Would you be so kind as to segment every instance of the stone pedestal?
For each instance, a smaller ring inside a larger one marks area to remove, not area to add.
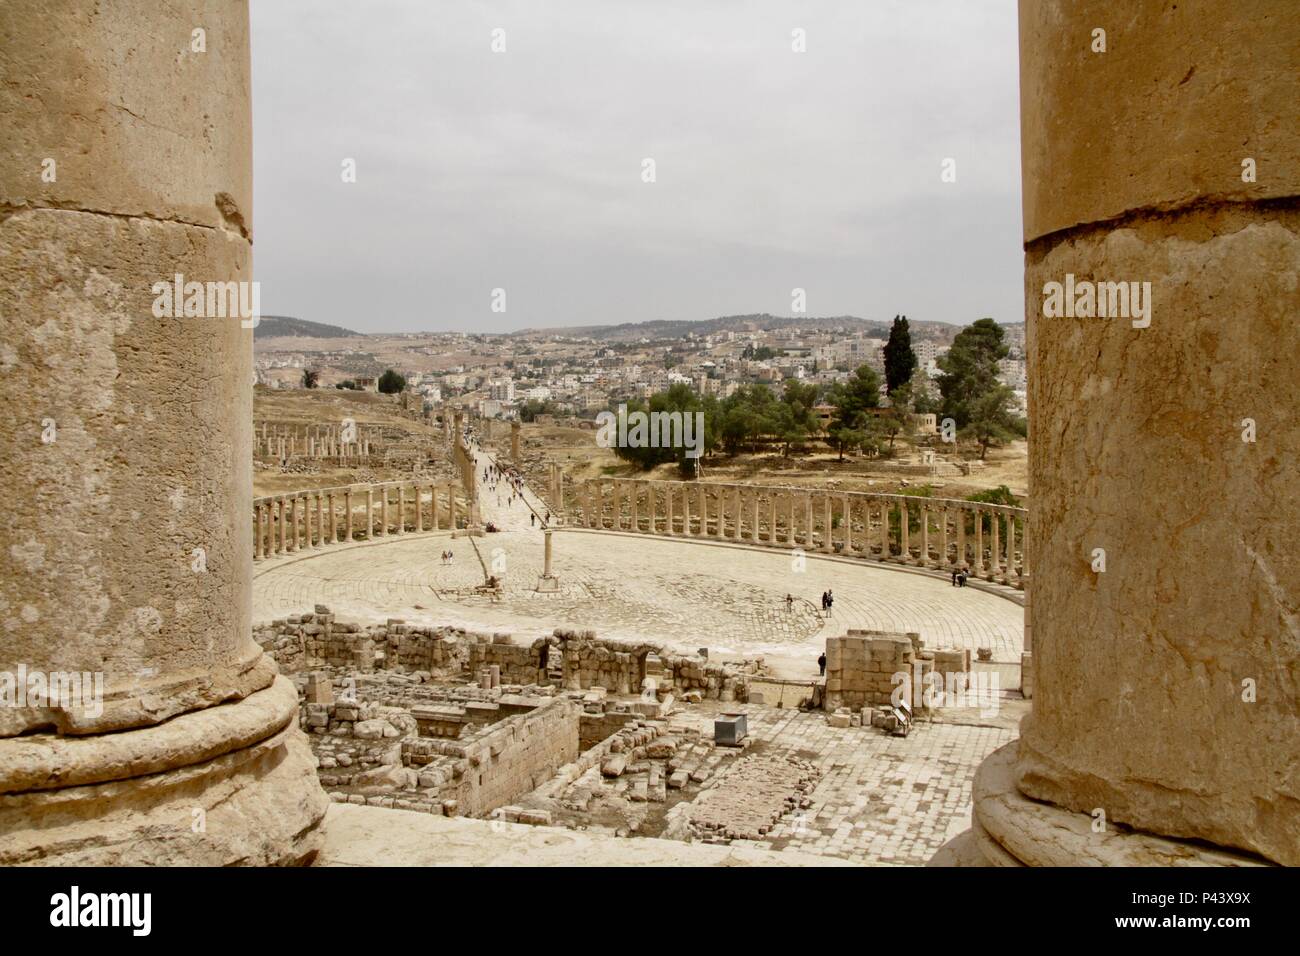
[[[0,418],[0,483],[13,490],[0,562],[0,673],[97,679],[102,696],[38,700],[0,709],[0,863],[291,863],[312,855],[326,802],[297,722],[297,695],[251,638],[251,324],[240,317],[157,317],[160,290],[182,282],[217,283],[251,281],[251,161],[247,3],[234,1],[195,12],[139,2],[103,5],[15,0],[6,6],[6,57],[0,60],[0,106],[8,131],[0,145],[0,255],[6,278],[0,285],[0,392],[10,413]],[[192,49],[192,30],[206,30],[206,51]],[[45,157],[55,161],[53,182],[40,176]]]
[[[1033,569],[1033,707],[1014,755],[1004,750],[980,774],[1002,782],[976,792],[976,812],[991,857],[1003,851],[1018,862],[1132,862],[1146,857],[1108,857],[1087,841],[1056,854],[1052,843],[1065,835],[1053,820],[994,814],[992,794],[1131,827],[1155,840],[1192,839],[1282,864],[1300,865],[1300,673],[1295,596],[1300,593],[1300,504],[1284,475],[1300,454],[1300,420],[1281,395],[1294,394],[1300,342],[1300,214],[1297,209],[1300,76],[1295,69],[1300,21],[1273,5],[1208,1],[1176,8],[1034,0],[1020,6],[1022,123],[1029,371],[1031,525],[1024,564]],[[1046,283],[1149,282],[1150,313],[1109,318],[1044,316]],[[1090,37],[1095,28],[1108,28],[1107,53],[1092,53]],[[1097,549],[1105,550],[1105,571],[1094,570]],[[1247,418],[1254,422],[1254,441],[1243,441]],[[1250,159],[1256,181],[1242,179]]]

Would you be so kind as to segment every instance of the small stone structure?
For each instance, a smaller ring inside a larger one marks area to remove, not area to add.
[[[919,634],[870,631],[853,629],[843,636],[828,638],[826,642],[826,676],[825,707],[827,711],[868,709],[891,703],[895,690],[901,688],[900,694],[916,711],[922,708],[923,700],[913,701],[913,690],[918,680],[924,688],[934,667],[934,655],[923,650]]]

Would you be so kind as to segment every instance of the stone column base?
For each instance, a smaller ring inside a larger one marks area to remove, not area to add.
[[[1015,786],[1017,741],[1013,741],[991,754],[977,769],[973,784],[972,827],[942,846],[928,864],[936,866],[1258,866],[1271,865],[1259,858],[1201,844],[1172,839],[1107,823],[1102,832],[1094,832],[1094,817],[1026,798]]]
[[[101,865],[289,865],[309,862],[320,846],[319,826],[329,802],[318,781],[308,742],[298,725],[298,697],[292,682],[280,675],[271,686],[238,701],[187,713],[159,725],[99,736],[61,737],[46,734],[0,739],[0,865],[96,866]]]
[[[541,575],[538,580],[536,591],[541,592],[559,592],[559,582],[557,577],[553,576]]]

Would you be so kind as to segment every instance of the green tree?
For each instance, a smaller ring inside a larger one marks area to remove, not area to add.
[[[909,384],[904,384],[897,387],[890,397],[891,404],[885,415],[880,418],[880,424],[882,432],[888,439],[888,449],[892,453],[895,438],[901,433],[907,433],[912,425],[911,396],[911,388]]]
[[[683,416],[703,413],[704,433],[701,445],[703,454],[709,453],[718,445],[721,411],[716,400],[711,397],[703,400],[687,385],[678,382],[667,390],[651,396],[648,402],[632,399],[625,403],[628,415],[636,411],[652,414],[658,412],[681,412]],[[687,455],[688,447],[684,443],[675,447],[648,447],[648,441],[639,447],[614,446],[614,451],[619,458],[634,463],[643,470],[649,470],[661,464],[675,461],[683,475],[694,475],[696,466],[695,460]],[[695,418],[690,427],[695,428]],[[611,410],[617,415],[617,408]]]
[[[396,394],[402,392],[406,387],[406,378],[390,368],[385,371],[380,377],[378,381],[378,391],[385,394]]]
[[[547,401],[531,399],[522,403],[519,408],[520,420],[524,422],[534,422],[539,415],[550,414],[554,413],[554,403]]]
[[[788,456],[792,445],[803,443],[819,430],[819,422],[815,410],[818,392],[817,385],[810,383],[801,383],[795,379],[788,379],[785,384],[780,408],[778,412],[777,423],[779,436],[785,444],[784,454]]]
[[[832,391],[830,399],[836,410],[828,431],[828,436],[837,448],[841,462],[846,449],[857,447],[866,449],[873,446],[878,430],[870,410],[879,406],[879,376],[869,365],[861,365],[847,383],[837,385]]]
[[[999,386],[997,361],[1008,354],[1009,348],[1004,343],[1003,329],[992,318],[982,318],[959,332],[948,352],[940,358],[938,363],[942,373],[939,380],[942,416],[952,418],[959,429],[964,428],[971,422],[974,402]],[[986,406],[984,412],[986,419],[990,411]]]
[[[906,316],[895,315],[888,338],[883,350],[887,394],[892,395],[897,388],[901,387],[909,382],[918,365],[918,361],[911,345],[909,325]]]
[[[918,368],[909,383],[908,387],[913,413],[917,415],[936,413],[940,410],[940,405],[935,396],[935,391],[926,370]]]
[[[991,388],[976,397],[968,405],[969,419],[964,431],[966,436],[976,441],[980,446],[980,460],[984,459],[990,444],[1007,442],[1024,433],[1023,422],[1013,414],[1011,407],[1014,397],[1013,389],[1001,384],[996,384]]]

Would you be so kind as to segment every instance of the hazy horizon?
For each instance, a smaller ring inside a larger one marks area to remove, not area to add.
[[[807,317],[908,318],[964,324],[987,315],[1007,324],[1023,321],[1016,10],[1013,4],[956,1],[797,6],[766,0],[698,5],[679,2],[610,6],[579,0],[557,7],[530,2],[431,5],[400,0],[354,5],[285,0],[252,6],[255,273],[265,311],[366,332],[497,332],[756,314],[791,315],[791,289],[806,289]],[[507,312],[491,311],[493,289],[506,289]],[[791,52],[794,29],[806,30],[806,53]],[[356,160],[356,182],[341,181],[343,159]],[[940,182],[942,163],[956,160],[956,182]],[[645,157],[656,160],[656,182],[641,181]],[[505,52],[492,52],[493,29],[504,29]]]

